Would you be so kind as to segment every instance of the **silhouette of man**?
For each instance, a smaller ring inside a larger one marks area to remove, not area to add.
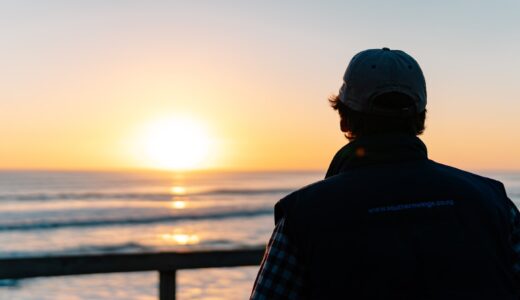
[[[506,194],[503,183],[428,160],[426,145],[416,136],[423,133],[427,100],[425,79],[417,62],[405,52],[383,48],[362,51],[352,58],[344,76],[344,82],[338,95],[329,99],[333,108],[339,112],[341,129],[350,142],[337,152],[330,165],[325,179],[296,191],[279,201],[275,206],[275,228],[267,249],[252,292],[252,299],[519,299],[520,245],[520,220],[518,210]]]

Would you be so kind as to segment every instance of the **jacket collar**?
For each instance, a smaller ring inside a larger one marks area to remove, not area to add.
[[[386,134],[384,135],[377,135],[361,137],[355,140],[350,142],[339,150],[334,157],[329,167],[325,178],[339,174],[349,169],[362,166],[376,164],[408,161],[413,160],[424,160],[428,159],[426,145],[417,137],[412,135],[400,134]]]

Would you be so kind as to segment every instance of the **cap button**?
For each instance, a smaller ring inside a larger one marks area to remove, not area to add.
[[[386,51],[390,51],[390,49],[386,47],[383,47],[382,50]]]

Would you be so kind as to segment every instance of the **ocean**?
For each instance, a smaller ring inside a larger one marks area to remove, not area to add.
[[[159,171],[133,172],[58,172],[36,171],[1,171],[0,176],[0,257],[14,257],[74,254],[127,253],[199,249],[226,249],[249,246],[265,245],[273,228],[273,205],[282,197],[294,190],[323,178],[325,172],[200,172],[174,173]],[[0,299],[42,300],[47,299],[158,299],[158,272],[126,273],[55,277],[16,280],[0,280]],[[178,299],[248,299],[258,266],[220,269],[180,270],[177,277]],[[520,172],[485,172],[479,174],[501,180],[505,185],[509,196],[516,204],[520,204]]]

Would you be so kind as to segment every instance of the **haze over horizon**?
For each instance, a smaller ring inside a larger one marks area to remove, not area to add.
[[[346,66],[353,55],[364,49],[385,47],[404,50],[417,59],[426,77],[428,93],[426,132],[421,137],[428,147],[430,159],[469,170],[520,170],[520,99],[516,83],[520,75],[520,17],[520,1],[498,1],[442,1],[428,2],[406,1],[333,1],[321,2],[299,1],[250,3],[235,1],[116,2],[112,1],[73,2],[69,1],[7,1],[0,4],[0,31],[3,38],[0,69],[0,170],[15,169],[88,170],[130,169],[315,170],[325,169],[333,155],[346,141],[339,129],[337,113],[328,106],[327,97],[338,92]]]

